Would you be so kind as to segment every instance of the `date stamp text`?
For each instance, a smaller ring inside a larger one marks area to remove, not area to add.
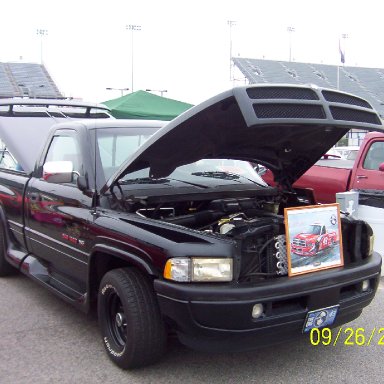
[[[327,346],[335,346],[338,344],[342,344],[346,346],[368,346],[373,345],[384,346],[384,327],[374,327],[373,329],[367,330],[361,327],[357,328],[347,327],[345,328],[341,327],[337,329],[331,329],[326,327],[324,328],[313,328],[310,332],[310,343],[314,346],[322,345]]]

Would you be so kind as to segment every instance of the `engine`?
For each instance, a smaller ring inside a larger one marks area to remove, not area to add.
[[[221,219],[218,224],[217,230],[220,235],[230,237],[239,242],[241,249],[241,268],[240,281],[252,281],[256,279],[276,276],[287,275],[288,271],[285,230],[282,216],[275,214],[266,215],[266,213],[262,213],[256,218],[248,218],[243,214],[238,214],[228,218]]]
[[[135,212],[140,215],[197,230],[216,236],[230,238],[237,242],[241,251],[241,266],[240,281],[253,281],[257,279],[287,275],[288,271],[284,221],[283,215],[279,212],[281,203],[269,198],[258,199],[254,198],[233,198],[208,201],[195,201],[183,202],[153,207],[141,207]]]
[[[288,275],[287,245],[286,240],[284,218],[284,208],[315,204],[310,200],[298,197],[295,193],[285,193],[272,195],[262,196],[208,200],[204,199],[197,199],[190,201],[168,201],[149,205],[141,202],[130,205],[129,211],[141,216],[177,225],[214,236],[230,239],[237,244],[239,251],[238,257],[241,265],[238,280],[242,282],[250,282]],[[342,215],[342,233],[344,265],[366,258],[369,252],[372,229],[364,222]]]

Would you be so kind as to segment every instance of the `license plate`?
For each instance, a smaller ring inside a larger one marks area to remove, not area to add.
[[[303,333],[309,332],[311,329],[329,326],[333,324],[336,318],[337,313],[339,308],[339,305],[329,307],[320,309],[308,312],[305,320],[303,329]]]

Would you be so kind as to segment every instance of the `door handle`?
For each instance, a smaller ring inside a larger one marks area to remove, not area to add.
[[[368,177],[364,175],[357,175],[357,179],[367,179]]]

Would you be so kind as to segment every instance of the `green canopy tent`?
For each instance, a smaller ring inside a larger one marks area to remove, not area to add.
[[[111,109],[111,113],[115,118],[126,119],[139,119],[162,120],[168,121],[171,120],[193,106],[193,105],[153,94],[145,91],[140,90],[135,92],[128,94],[118,98],[103,102],[107,106]]]

